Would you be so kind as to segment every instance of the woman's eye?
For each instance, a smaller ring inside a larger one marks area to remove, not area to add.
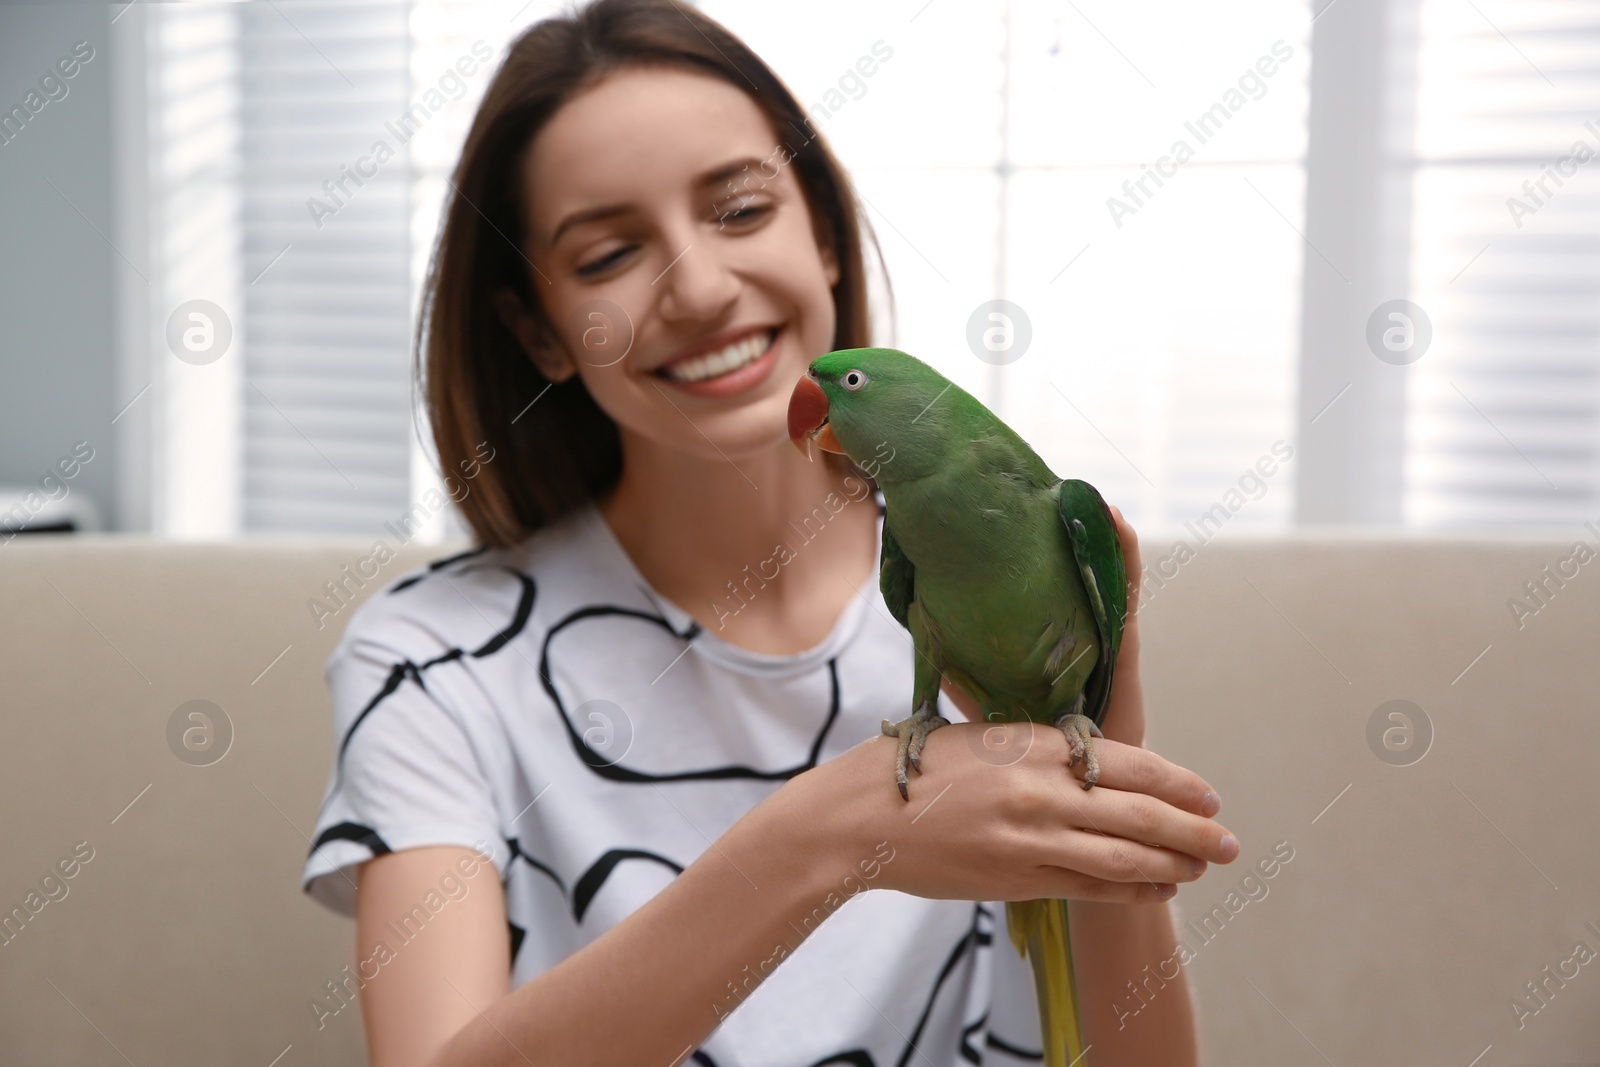
[[[575,268],[577,274],[583,277],[590,277],[601,273],[620,262],[622,258],[632,251],[632,246],[625,246],[597,259],[580,265]]]
[[[716,212],[716,218],[720,226],[752,222],[764,216],[770,211],[769,207],[762,205],[746,205],[730,204]]]

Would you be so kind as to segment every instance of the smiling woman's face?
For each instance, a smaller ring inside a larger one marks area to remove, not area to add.
[[[744,92],[720,79],[675,68],[634,66],[613,74],[565,104],[530,143],[521,177],[530,210],[528,242],[534,285],[561,346],[536,357],[547,376],[557,380],[579,373],[597,404],[627,432],[661,445],[713,459],[771,447],[787,448],[786,413],[790,391],[811,360],[832,348],[836,313],[831,291],[839,272],[831,252],[819,247],[801,184],[765,115]],[[612,306],[625,313],[626,322],[613,322]],[[626,357],[616,358],[632,333]]]

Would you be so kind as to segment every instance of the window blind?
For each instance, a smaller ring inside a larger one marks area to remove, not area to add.
[[[1294,443],[1300,276],[1310,250],[1303,241],[1311,5],[1293,0],[1256,0],[1219,11],[1166,2],[1134,10],[1103,2],[861,5],[820,0],[802,20],[736,0],[710,0],[701,6],[747,39],[787,81],[846,164],[885,252],[898,303],[898,332],[879,337],[920,355],[995,408],[1061,473],[1090,478],[1138,523],[1181,529],[1209,514],[1212,529],[1282,528],[1293,513],[1297,467],[1273,446]],[[237,136],[238,428],[239,525],[245,530],[370,531],[402,514],[431,478],[424,446],[412,441],[408,367],[415,298],[456,154],[493,62],[419,114],[404,144],[388,128],[480,41],[498,59],[513,34],[563,5],[539,0],[514,10],[451,0],[283,3],[195,11],[217,22],[221,51],[186,103],[169,94],[166,115],[234,114]],[[1593,516],[1598,478],[1600,205],[1586,152],[1600,152],[1600,20],[1585,3],[1421,0],[1411,213],[1408,293],[1430,316],[1431,349],[1405,370],[1403,521],[1412,525],[1560,523]],[[229,212],[218,163],[210,202],[175,177],[151,230],[204,278],[222,277]],[[1021,307],[1032,339],[1020,359],[987,361],[974,351],[968,328],[993,299]],[[226,435],[196,415],[227,421],[225,404],[209,396],[177,401],[168,467],[220,440],[213,466],[227,463]],[[213,505],[206,466],[168,479],[168,512]],[[204,155],[202,122],[155,129],[170,160]],[[383,139],[395,153],[359,184],[347,176]],[[1247,478],[1270,455],[1273,476]]]
[[[243,254],[243,293],[249,342],[244,353],[243,528],[250,532],[311,532],[379,535],[410,508],[409,297],[410,246],[407,220],[410,185],[406,116],[414,94],[409,72],[409,5],[403,2],[275,2],[241,9]]]
[[[1406,520],[1424,526],[1574,523],[1595,518],[1600,477],[1600,181],[1593,157],[1600,152],[1600,13],[1593,4],[1563,0],[1461,3],[1424,0],[1421,11],[1412,273],[1416,301],[1432,320],[1431,347],[1410,368],[1407,414]]]

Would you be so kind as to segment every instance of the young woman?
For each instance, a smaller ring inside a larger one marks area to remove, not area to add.
[[[460,503],[481,547],[402,579],[358,608],[328,665],[338,756],[305,872],[308,893],[357,920],[357,984],[373,1063],[385,1067],[518,1064],[951,1064],[1037,1061],[1041,1041],[1030,973],[1005,935],[1004,900],[1069,897],[1082,1013],[1095,1064],[1196,1062],[1194,1022],[1183,974],[1166,975],[1135,1018],[1117,999],[1176,943],[1165,899],[1240,847],[1212,818],[1221,804],[1199,777],[1145,750],[1136,620],[1130,618],[1094,791],[1076,787],[1059,730],[953,724],[931,735],[908,804],[893,784],[894,743],[879,728],[909,711],[912,645],[877,593],[882,501],[867,473],[839,455],[808,462],[787,441],[785,412],[792,385],[819,353],[870,343],[861,223],[849,182],[790,94],[754,54],[714,21],[669,0],[604,0],[537,25],[516,41],[488,90],[464,147],[431,272],[417,349],[441,465],[471,490]],[[1122,526],[1132,574],[1139,574],[1136,539]]]

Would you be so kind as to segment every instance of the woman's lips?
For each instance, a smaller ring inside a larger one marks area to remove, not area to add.
[[[736,395],[754,388],[764,382],[778,362],[781,344],[786,335],[784,329],[778,329],[766,351],[758,358],[731,372],[712,378],[693,382],[679,381],[657,371],[653,372],[655,377],[681,391],[700,397],[717,398]]]

